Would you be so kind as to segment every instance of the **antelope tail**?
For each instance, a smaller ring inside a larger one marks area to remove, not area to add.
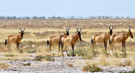
[[[63,47],[63,38],[61,38],[61,47]]]
[[[47,39],[47,45],[51,44],[50,43],[49,39],[48,41]]]
[[[91,40],[92,45],[94,42],[93,37]]]
[[[7,39],[5,39],[5,43],[3,44],[7,45],[8,41],[7,43]]]

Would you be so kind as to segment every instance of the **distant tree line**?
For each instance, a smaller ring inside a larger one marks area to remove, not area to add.
[[[115,16],[117,17],[107,16],[94,16],[84,17],[78,16],[80,17],[71,16],[67,17],[55,16],[48,17],[44,16],[35,16],[31,17],[27,16],[22,17],[12,16],[0,16],[0,19],[131,19],[131,17],[123,17]]]

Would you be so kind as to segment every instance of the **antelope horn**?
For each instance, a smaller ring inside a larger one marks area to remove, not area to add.
[[[77,32],[79,32],[78,28],[77,27]]]
[[[22,31],[21,27],[20,30],[21,31]]]
[[[25,29],[24,27],[24,29],[23,32]]]
[[[71,30],[70,29],[69,26],[66,30],[67,31]]]
[[[68,32],[70,29],[71,28],[68,28]]]
[[[82,29],[83,28],[80,28],[80,32]]]
[[[128,27],[129,25],[129,31],[131,27],[129,24]]]

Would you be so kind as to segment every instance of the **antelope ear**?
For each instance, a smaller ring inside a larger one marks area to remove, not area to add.
[[[24,29],[23,32],[25,29],[24,27]]]
[[[20,33],[21,35],[21,32],[17,32]]]
[[[129,25],[128,26],[130,31],[131,26]]]
[[[68,33],[70,29],[71,28],[68,28]]]

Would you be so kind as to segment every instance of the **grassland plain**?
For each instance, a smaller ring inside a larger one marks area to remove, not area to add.
[[[90,41],[91,39],[91,35],[95,33],[102,33],[107,32],[109,31],[108,27],[109,25],[113,25],[114,27],[113,32],[115,33],[119,33],[123,31],[128,31],[128,25],[131,25],[131,30],[134,36],[135,34],[135,19],[80,19],[68,20],[62,19],[64,20],[60,20],[54,19],[56,20],[50,19],[43,20],[41,19],[34,19],[26,20],[20,19],[22,20],[0,20],[0,55],[1,55],[0,59],[1,61],[6,60],[23,60],[34,59],[35,56],[42,59],[39,59],[42,61],[48,61],[48,59],[52,59],[51,57],[61,56],[61,54],[56,52],[58,51],[57,50],[58,46],[56,46],[52,47],[53,53],[48,53],[48,47],[46,44],[46,40],[47,40],[49,36],[61,34],[65,33],[65,29],[68,27],[70,27],[70,34],[75,34],[76,30],[76,27],[82,27],[82,37],[83,41],[81,43],[80,41],[76,44],[75,49],[76,56],[80,56],[84,58],[83,59],[75,61],[73,60],[68,60],[65,62],[70,63],[66,65],[72,65],[70,64],[74,63],[76,64],[71,67],[77,66],[78,67],[82,67],[88,64],[93,65],[93,64],[98,66],[101,67],[105,66],[118,67],[124,67],[135,68],[135,39],[128,38],[126,45],[127,52],[125,53],[124,53],[120,50],[122,50],[121,44],[116,44],[114,47],[114,52],[109,53],[104,50],[103,44],[97,44],[95,48],[95,52],[93,54]],[[25,31],[24,38],[21,42],[20,47],[19,49],[24,52],[23,53],[19,53],[13,48],[11,53],[4,45],[4,42],[8,35],[13,34],[18,34],[19,28],[21,27],[26,29]],[[7,66],[5,67],[10,67],[10,65],[6,65],[5,63],[1,63],[0,65],[3,64]],[[28,53],[35,53],[34,57],[30,54]],[[68,51],[71,53],[71,49],[69,47]]]

